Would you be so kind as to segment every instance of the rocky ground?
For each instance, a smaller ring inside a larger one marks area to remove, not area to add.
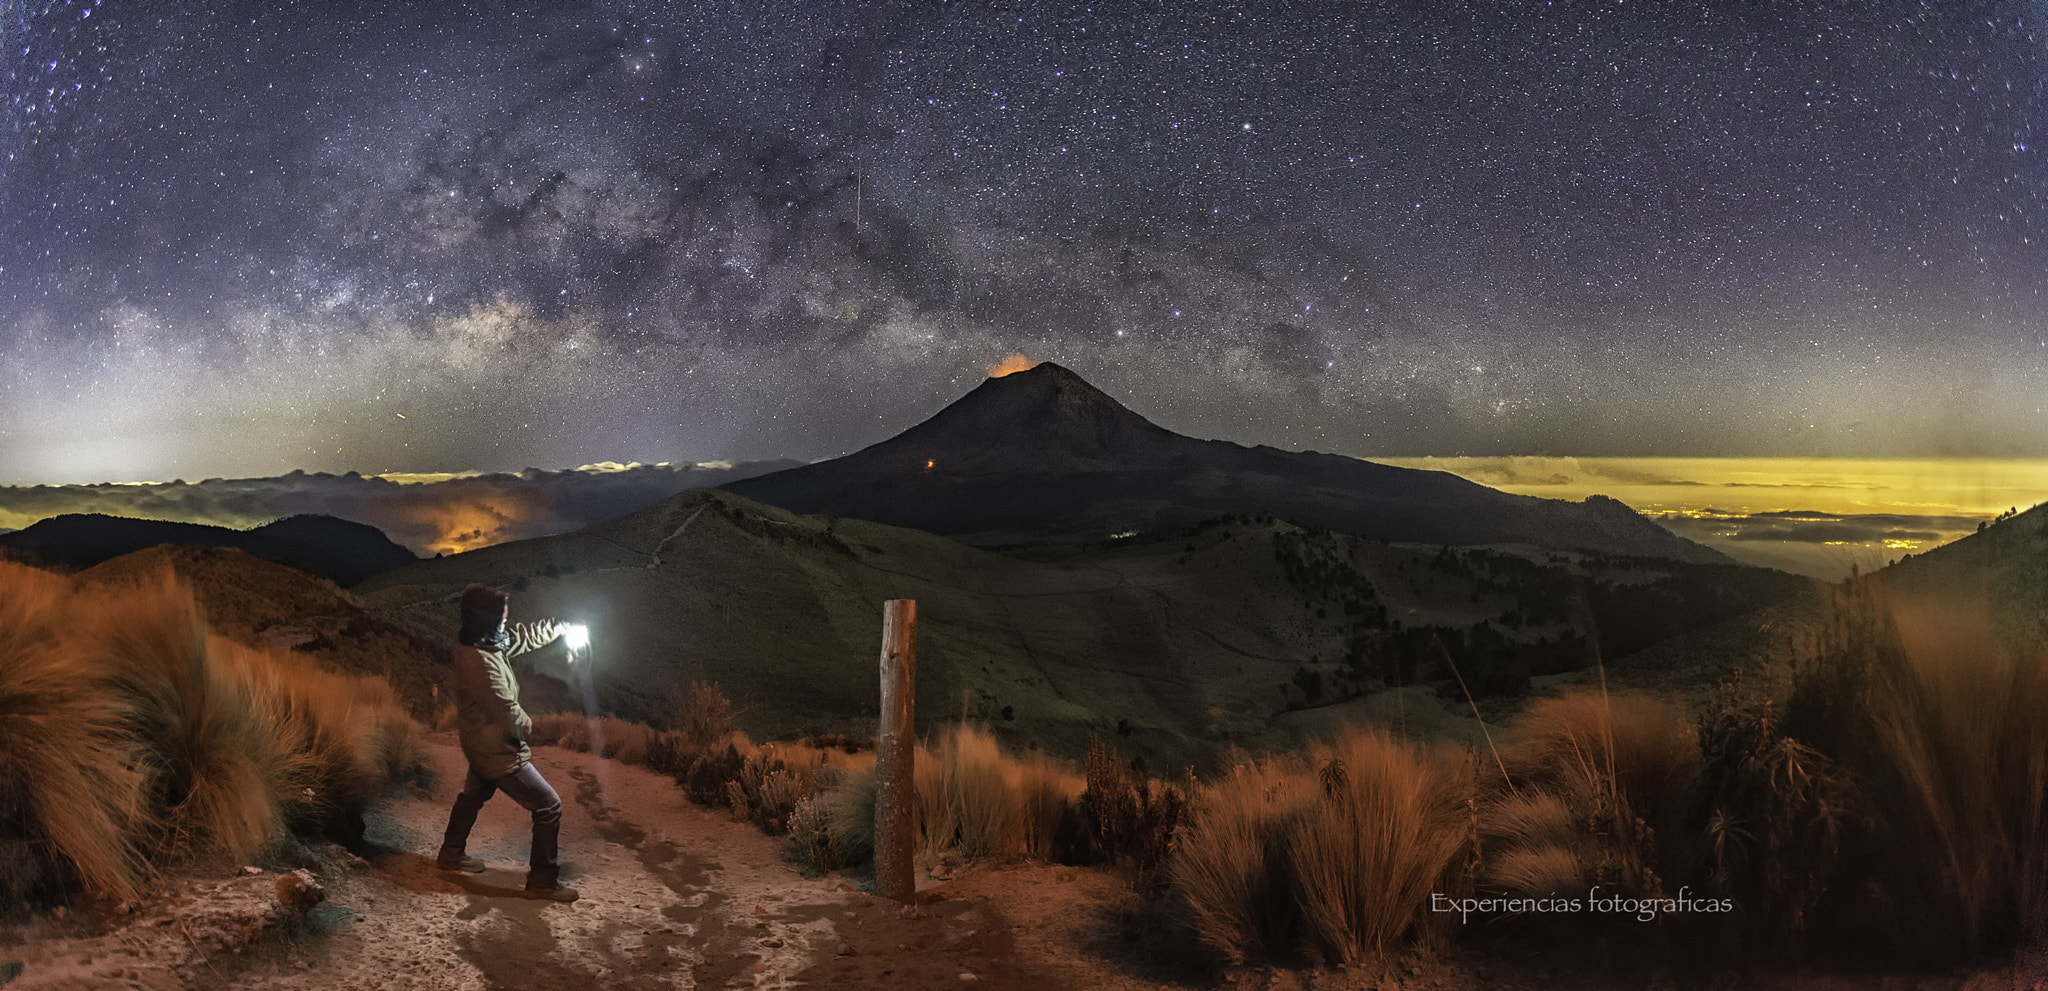
[[[431,859],[462,771],[462,758],[448,733],[424,740],[427,782],[371,813],[367,845],[354,854],[333,845],[262,866],[214,865],[190,871],[148,902],[51,913],[0,928],[0,984],[11,990],[364,988],[423,989],[570,988],[1096,988],[1143,991],[1189,988],[1340,989],[1620,988],[1709,986],[1678,974],[1589,980],[1525,961],[1467,954],[1453,960],[1403,959],[1364,971],[1219,970],[1112,871],[1036,865],[922,872],[918,902],[908,907],[868,896],[847,876],[804,877],[784,859],[782,842],[687,802],[670,782],[643,770],[547,747],[536,761],[564,798],[565,881],[583,892],[574,905],[530,901],[520,897],[529,826],[521,809],[500,796],[484,809],[470,847],[491,869],[476,876],[437,871]],[[1863,980],[1802,975],[1763,981],[1759,986],[1837,990],[1877,986],[1924,991],[2013,991],[2048,987],[2048,957],[2029,954],[2012,966],[1974,973]]]

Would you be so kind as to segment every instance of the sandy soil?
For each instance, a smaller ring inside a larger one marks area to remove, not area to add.
[[[536,763],[564,797],[564,881],[583,892],[574,905],[521,898],[529,826],[524,812],[501,795],[484,808],[469,850],[491,866],[478,876],[442,873],[431,860],[464,766],[450,734],[435,734],[421,745],[432,780],[371,813],[363,857],[329,846],[262,870],[225,864],[191,872],[145,904],[38,918],[0,929],[0,983],[7,991],[362,988],[423,989],[578,988],[1100,988],[1115,991],[1177,991],[1184,988],[1375,989],[1382,991],[1743,986],[1658,975],[1592,979],[1555,972],[1530,960],[1468,953],[1452,960],[1406,958],[1359,971],[1220,970],[1114,871],[1029,864],[964,870],[942,882],[921,871],[918,903],[907,907],[866,895],[847,876],[804,877],[784,859],[782,841],[689,803],[670,782],[643,770],[553,748],[541,748]],[[1750,986],[1832,990],[1871,987],[1949,991],[2048,991],[2048,955],[2031,953],[2009,968],[1973,974],[1863,980],[1797,975]],[[325,899],[302,917],[277,908],[278,883],[292,888],[291,867],[304,867],[325,886]]]

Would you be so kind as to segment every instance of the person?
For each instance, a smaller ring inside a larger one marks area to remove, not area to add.
[[[443,870],[481,873],[487,865],[466,853],[467,839],[482,806],[500,790],[532,814],[533,831],[525,894],[531,898],[573,903],[579,897],[576,889],[559,885],[558,843],[562,806],[558,795],[533,764],[526,739],[532,722],[519,703],[519,686],[508,659],[553,642],[564,627],[551,619],[509,626],[509,596],[498,588],[471,583],[461,595],[461,623],[455,655],[456,697],[460,742],[469,770],[454,804],[436,864]]]

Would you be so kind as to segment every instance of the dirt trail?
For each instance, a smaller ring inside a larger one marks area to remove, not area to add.
[[[451,741],[434,736],[421,751],[437,778],[433,788],[386,806],[370,817],[368,866],[337,880],[296,952],[247,970],[222,986],[243,989],[353,986],[434,989],[604,986],[623,989],[833,986],[1056,987],[1057,980],[1015,958],[1008,941],[990,934],[1002,924],[981,900],[941,898],[910,909],[860,893],[840,879],[805,879],[783,860],[780,841],[689,803],[671,781],[637,768],[553,748],[539,749],[535,762],[563,797],[563,882],[580,889],[582,900],[565,906],[520,898],[531,824],[523,810],[500,795],[484,808],[469,849],[491,866],[483,875],[448,874],[431,861],[464,765]]]
[[[450,733],[427,736],[420,748],[431,782],[371,811],[362,858],[331,848],[321,878],[327,895],[297,935],[226,950],[193,944],[186,926],[217,880],[189,876],[129,917],[34,922],[0,941],[0,955],[24,965],[5,991],[33,989],[475,989],[563,987],[642,989],[845,987],[1034,989],[1069,987],[1157,988],[1153,982],[1100,972],[1100,967],[1051,945],[1061,926],[1090,925],[1078,906],[1115,898],[1113,878],[1049,866],[977,872],[944,884],[923,876],[918,904],[908,907],[864,894],[842,877],[805,878],[784,860],[781,841],[688,802],[670,780],[638,768],[550,747],[536,750],[536,764],[563,797],[562,880],[582,893],[573,905],[521,898],[530,827],[528,815],[505,796],[494,797],[479,817],[468,851],[490,865],[482,875],[442,873],[432,861],[465,765]],[[1030,899],[1034,919],[1052,902],[1072,902],[1051,915],[1056,932],[1017,933],[1000,910],[1018,883],[1044,892]]]

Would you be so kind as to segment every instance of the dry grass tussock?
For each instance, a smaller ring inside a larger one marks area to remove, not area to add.
[[[1609,694],[1595,688],[1575,688],[1558,696],[1532,701],[1517,718],[1499,756],[1506,778],[1494,776],[1481,824],[1487,859],[1482,881],[1491,888],[1532,896],[1583,892],[1596,884],[1650,895],[1662,890],[1663,878],[1682,872],[1692,845],[1677,824],[1688,790],[1700,767],[1699,745],[1687,714],[1672,701],[1634,694]]]
[[[991,732],[980,726],[962,723],[943,728],[931,748],[919,747],[915,762],[920,848],[932,851],[955,851],[968,858],[1003,860],[1049,857],[1062,819],[1083,790],[1083,780],[1039,753],[1023,759],[1005,756]]]
[[[288,823],[315,823],[329,814],[357,809],[409,766],[414,727],[386,685],[334,675],[290,655],[254,650],[211,635],[190,592],[167,570],[130,583],[73,588],[68,578],[0,562],[0,869],[0,902],[62,897],[75,890],[112,897],[136,897],[152,883],[156,863],[212,852],[244,860],[262,852]]]
[[[1187,901],[1198,936],[1233,960],[1272,958],[1302,946],[1326,961],[1353,964],[1414,941],[1433,941],[1444,916],[1428,912],[1431,893],[1461,891],[1472,839],[1474,774],[1468,754],[1446,748],[1425,748],[1398,741],[1382,730],[1354,730],[1333,743],[1316,745],[1308,755],[1242,760],[1215,781],[1198,787],[1172,863],[1171,878]]]

